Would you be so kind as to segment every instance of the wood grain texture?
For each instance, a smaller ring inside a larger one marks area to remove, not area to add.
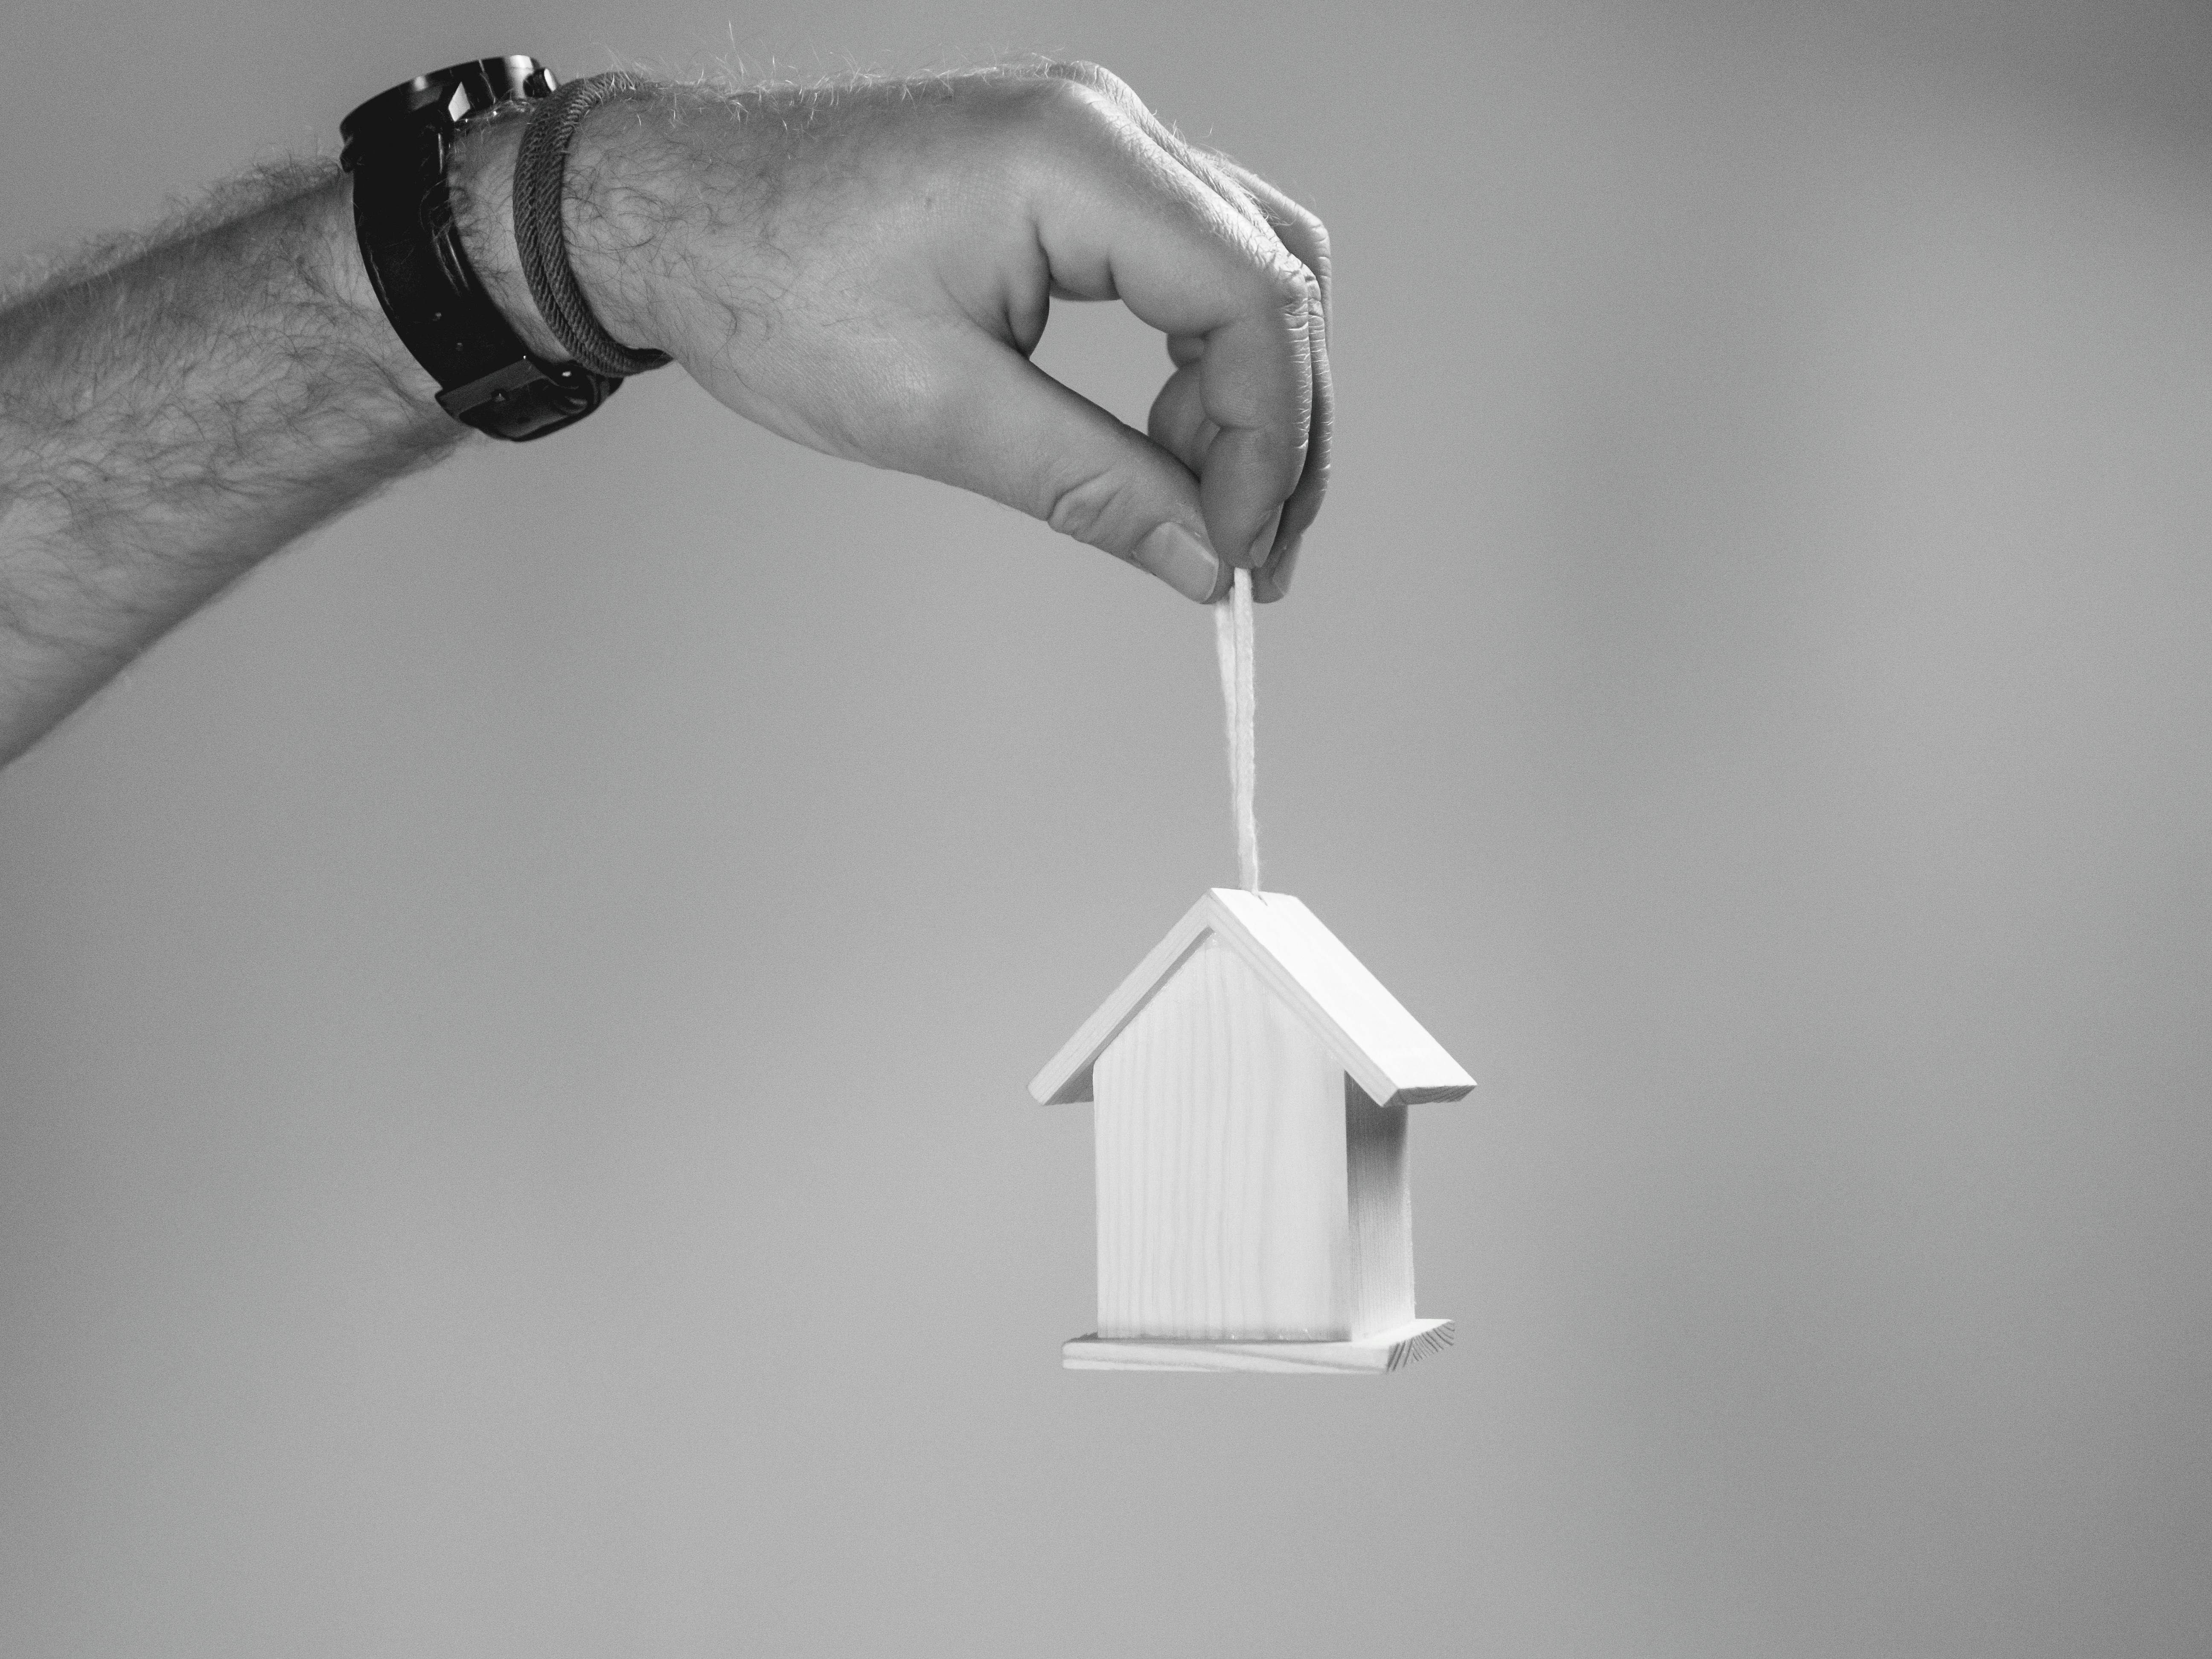
[[[1073,1103],[1093,1098],[1096,1061],[1203,939],[1212,936],[1228,945],[1290,1006],[1299,1012],[1337,1062],[1376,1103],[1389,1106],[1462,1099],[1474,1082],[1303,903],[1291,896],[1215,889],[1205,895],[1030,1082],[1031,1095],[1042,1104]]]
[[[1307,1017],[1341,1065],[1376,1103],[1386,1106],[1460,1099],[1475,1086],[1473,1079],[1309,908],[1293,896],[1216,889],[1209,894],[1228,919],[1216,931],[1243,945],[1243,953],[1275,991]]]
[[[1407,1108],[1377,1106],[1351,1078],[1342,1079],[1346,1125],[1351,1335],[1355,1339],[1397,1328],[1414,1319],[1415,1308],[1407,1143],[1410,1127]]]
[[[1094,1062],[1189,953],[1212,932],[1209,894],[1191,908],[1085,1022],[1030,1082],[1030,1091],[1037,1103],[1045,1105],[1088,1103],[1094,1097]]]
[[[1344,1074],[1299,1014],[1270,990],[1239,951],[1208,936],[1110,1045],[1096,1066],[1098,1334],[1109,1338],[1346,1340],[1353,1335],[1354,1302],[1349,1232],[1346,1112]]]
[[[1365,1339],[1340,1342],[1232,1342],[1115,1340],[1091,1335],[1073,1339],[1063,1345],[1063,1366],[1069,1370],[1263,1373],[1378,1376],[1401,1369],[1450,1345],[1455,1329],[1450,1321],[1423,1318]]]

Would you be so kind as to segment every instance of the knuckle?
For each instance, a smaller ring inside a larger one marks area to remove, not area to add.
[[[1046,113],[1060,119],[1076,123],[1095,122],[1109,118],[1116,110],[1115,88],[1120,84],[1106,71],[1093,64],[1054,64],[1048,66],[1044,76],[1031,83],[1032,94]]]
[[[1304,215],[1305,233],[1312,246],[1312,264],[1317,276],[1327,276],[1333,258],[1330,237],[1325,224],[1316,216],[1301,209]]]
[[[1324,283],[1329,278],[1332,252],[1328,231],[1319,220],[1297,208],[1295,218],[1287,214],[1279,216],[1276,228],[1289,252],[1312,277]]]
[[[1080,88],[1124,117],[1139,117],[1146,112],[1143,101],[1128,84],[1111,70],[1094,62],[1080,59],[1055,62],[1047,66],[1048,77],[1065,86]]]
[[[1070,482],[1053,485],[1044,518],[1054,531],[1093,546],[1108,546],[1109,532],[1121,515],[1118,510],[1127,496],[1127,482],[1112,471],[1085,474]]]
[[[1048,71],[1003,86],[995,137],[1007,162],[1018,175],[1030,178],[1039,188],[1054,188],[1065,182],[1070,172],[1089,173],[1126,143],[1121,131],[1128,124],[1109,97],[1087,81]]]
[[[1246,307],[1288,313],[1303,308],[1314,281],[1310,272],[1264,228],[1239,224],[1217,224],[1213,233],[1222,239],[1232,277]]]
[[[1331,240],[1324,222],[1309,208],[1278,191],[1257,200],[1271,227],[1291,253],[1325,283],[1328,280],[1332,257]]]
[[[1101,91],[1121,85],[1117,77],[1101,65],[1087,59],[1054,60],[1047,64],[1044,71],[1047,78],[1064,82],[1079,84]]]
[[[1098,156],[1125,146],[1127,120],[1109,96],[1085,81],[1048,76],[1024,82],[1014,93],[1013,118],[1006,133],[1024,162],[1056,174],[1071,165],[1094,166]]]
[[[1310,208],[1285,195],[1281,198],[1283,217],[1300,231],[1324,258],[1328,255],[1329,246],[1329,235],[1324,222]]]
[[[1302,333],[1309,325],[1312,314],[1318,307],[1320,297],[1318,281],[1315,274],[1295,258],[1286,255],[1269,260],[1267,278],[1268,297],[1287,322]]]

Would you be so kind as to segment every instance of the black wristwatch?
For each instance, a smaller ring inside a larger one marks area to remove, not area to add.
[[[514,56],[462,63],[406,82],[357,106],[341,124],[341,167],[352,177],[355,219],[362,258],[383,309],[400,338],[441,387],[437,401],[453,416],[495,437],[518,441],[546,435],[589,415],[621,385],[621,379],[537,356],[526,348],[487,294],[463,252],[450,204],[445,173],[454,142],[465,123],[492,110],[550,96],[559,84],[552,72],[530,57]]]

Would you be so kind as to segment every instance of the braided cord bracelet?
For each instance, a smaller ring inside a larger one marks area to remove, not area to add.
[[[532,106],[514,164],[513,186],[514,229],[522,269],[533,300],[550,331],[578,364],[601,375],[626,376],[665,366],[673,360],[661,350],[633,349],[615,339],[599,321],[578,283],[568,258],[563,210],[567,161],[576,132],[589,110],[637,84],[631,76],[616,72],[568,83]]]

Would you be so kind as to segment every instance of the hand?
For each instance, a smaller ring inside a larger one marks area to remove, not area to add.
[[[1125,85],[1103,70],[1080,64],[821,90],[731,95],[703,88],[645,88],[593,112],[570,158],[572,261],[600,319],[618,339],[667,350],[722,403],[767,428],[819,450],[954,483],[1003,501],[1150,571],[1194,600],[1224,592],[1231,564],[1255,567],[1257,597],[1279,598],[1326,484],[1331,397],[1325,343],[1329,258],[1321,222],[1264,181],[1170,133]],[[1142,436],[1030,363],[1054,296],[1120,301],[1167,337],[1173,367]]]

